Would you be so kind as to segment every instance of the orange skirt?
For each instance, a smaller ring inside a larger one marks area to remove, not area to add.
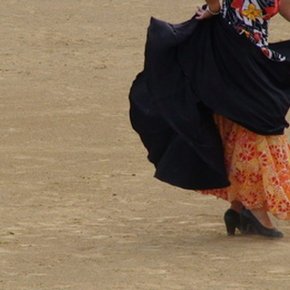
[[[277,217],[281,219],[290,219],[290,156],[288,139],[286,135],[268,136],[262,136],[250,131],[231,121],[221,116],[215,116],[215,120],[220,132],[224,147],[225,162],[231,186],[220,189],[202,190],[201,193],[206,194],[211,194],[229,201],[240,201],[247,209],[263,208],[270,212]]]

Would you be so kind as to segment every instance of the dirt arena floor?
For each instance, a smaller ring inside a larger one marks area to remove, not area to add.
[[[142,67],[146,29],[151,15],[173,22],[179,22],[190,18],[198,2],[187,0],[24,0],[6,0],[0,2],[0,152],[0,290],[106,290],[121,289],[125,290],[260,289],[290,289],[290,222],[275,222],[287,237],[278,241],[256,237],[226,237],[222,217],[227,205],[224,201],[168,186],[152,178],[153,168],[146,160],[146,153],[137,136],[131,129],[128,118],[128,92],[131,82]],[[290,24],[278,17],[273,22],[272,39],[277,40],[290,38]]]

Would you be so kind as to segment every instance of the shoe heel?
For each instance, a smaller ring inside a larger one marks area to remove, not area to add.
[[[225,223],[228,236],[232,236],[235,235],[236,225],[236,224],[233,220],[233,219],[225,215],[224,220]]]

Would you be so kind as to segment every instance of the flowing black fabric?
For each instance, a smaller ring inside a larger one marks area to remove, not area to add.
[[[288,124],[285,119],[290,104],[290,41],[271,44],[271,48],[287,56],[287,60],[282,62],[273,61],[267,58],[257,46],[235,32],[220,16],[203,21],[199,21],[194,18],[182,24],[174,25],[152,18],[149,26],[145,54],[145,61],[144,70],[137,77],[132,86],[130,93],[130,117],[133,128],[137,131],[148,151],[148,158],[156,167],[155,177],[170,184],[187,189],[206,189],[227,187],[229,183],[224,163],[223,149],[218,130],[213,120],[213,113],[219,114],[258,134],[265,135],[278,135],[283,133]]]

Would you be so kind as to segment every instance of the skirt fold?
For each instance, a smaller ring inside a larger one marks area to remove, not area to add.
[[[280,219],[290,219],[290,156],[288,139],[286,135],[276,136],[265,136],[256,134],[225,118],[221,116],[214,116],[223,141],[225,156],[225,162],[229,178],[231,185],[225,188],[201,191],[201,193],[214,195],[229,201],[240,201],[247,208],[251,209],[264,208]]]
[[[290,41],[272,45],[289,57],[285,62],[277,62],[267,59],[258,47],[240,36],[228,26],[221,17],[213,17],[209,20],[200,22],[193,17],[190,21],[174,25],[152,18],[149,26],[146,45],[144,71],[138,75],[131,88],[130,95],[130,117],[133,128],[137,131],[148,152],[148,158],[156,168],[155,176],[163,181],[183,188],[199,190],[222,188],[229,186],[230,182],[224,159],[226,158],[219,130],[214,122],[213,115],[218,114],[256,134],[267,136],[279,136],[284,134],[284,129],[289,126],[285,119],[290,104]]]

